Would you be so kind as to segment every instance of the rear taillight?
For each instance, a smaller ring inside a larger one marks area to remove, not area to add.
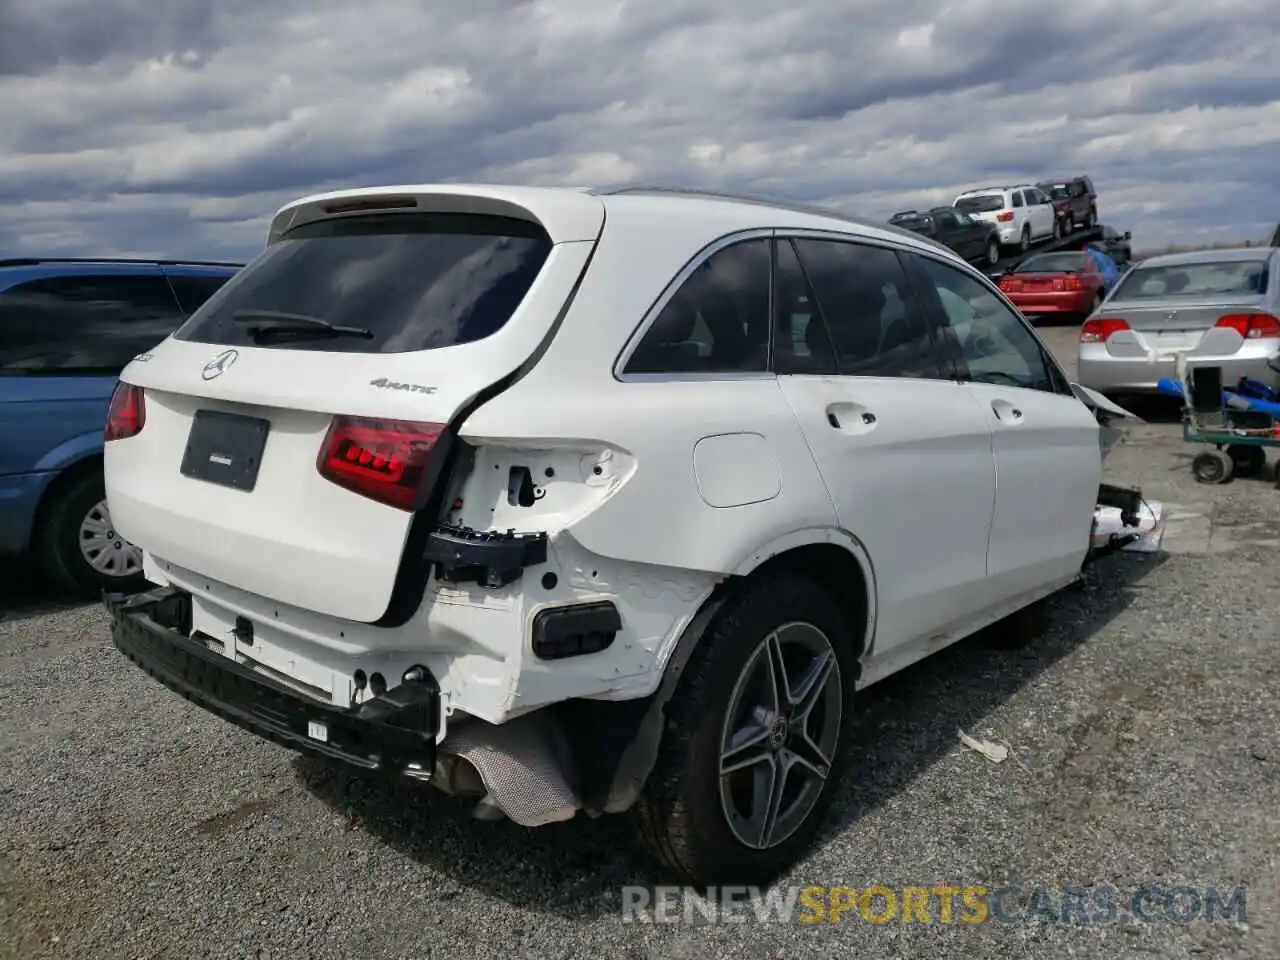
[[[1263,313],[1244,313],[1225,315],[1217,321],[1216,326],[1235,329],[1243,337],[1247,339],[1255,339],[1280,337],[1280,319],[1272,315]]]
[[[1014,219],[1014,215],[1012,211],[1005,211],[998,214],[996,218],[998,222],[1010,222]]]
[[[104,443],[132,437],[140,433],[145,424],[145,407],[144,392],[141,387],[118,381],[113,391],[109,404],[104,433]]]
[[[1011,292],[1020,292],[1023,288],[1023,282],[1019,279],[1008,277],[1002,277],[999,282],[999,288],[1006,293]]]
[[[419,422],[338,416],[333,420],[319,454],[317,466],[321,475],[337,485],[371,499],[403,510],[412,510],[433,452],[447,425],[437,423]]]
[[[1131,329],[1126,320],[1115,318],[1089,319],[1082,325],[1080,333],[1080,343],[1102,343],[1107,341],[1113,334]]]
[[[1068,275],[1063,282],[1064,289],[1070,291],[1078,291],[1083,289],[1082,279],[1077,275]]]

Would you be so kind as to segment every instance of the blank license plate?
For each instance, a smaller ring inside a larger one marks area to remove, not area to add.
[[[1185,349],[1193,347],[1199,342],[1200,334],[1181,332],[1158,332],[1156,338],[1158,347],[1164,349]]]
[[[255,486],[270,426],[268,420],[217,411],[198,410],[195,414],[180,469],[183,476],[250,492]]]

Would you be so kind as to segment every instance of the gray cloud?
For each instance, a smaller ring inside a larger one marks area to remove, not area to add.
[[[1280,188],[1271,169],[1280,143],[1280,64],[1271,39],[1280,32],[1280,7],[1263,0],[1125,0],[1084,0],[1048,5],[999,0],[778,4],[770,0],[660,4],[590,0],[371,0],[362,6],[338,0],[222,0],[0,0],[0,201],[6,205],[0,240],[6,252],[247,256],[261,246],[270,213],[294,196],[349,184],[473,180],[576,184],[639,180],[734,188],[832,204],[872,215],[950,198],[972,184],[1089,171],[1099,186],[1103,215],[1147,244],[1209,236],[1253,237],[1280,217]]]

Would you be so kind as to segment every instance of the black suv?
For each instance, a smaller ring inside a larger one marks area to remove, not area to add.
[[[1037,184],[1038,188],[1049,196],[1055,208],[1055,214],[1064,235],[1077,229],[1091,229],[1097,225],[1097,194],[1090,177],[1086,176],[1042,181]]]
[[[944,206],[921,212],[912,210],[895,213],[889,220],[889,224],[921,234],[953,250],[970,262],[980,261],[988,267],[995,267],[1000,257],[999,231],[996,225],[972,218],[962,211]]]

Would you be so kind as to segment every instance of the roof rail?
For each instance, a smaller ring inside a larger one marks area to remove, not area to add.
[[[859,226],[888,231],[919,241],[920,236],[886,221],[852,215],[830,207],[784,200],[777,198],[752,194],[664,185],[635,184],[619,186],[590,188],[586,191],[594,196],[640,195],[667,195],[700,199],[719,200],[764,206],[796,213],[823,217]]]
[[[201,266],[242,268],[246,264],[237,262],[158,258],[90,257],[86,258],[68,257],[18,257],[0,259],[0,267],[31,266],[65,263],[72,264],[140,264],[163,266]]]

